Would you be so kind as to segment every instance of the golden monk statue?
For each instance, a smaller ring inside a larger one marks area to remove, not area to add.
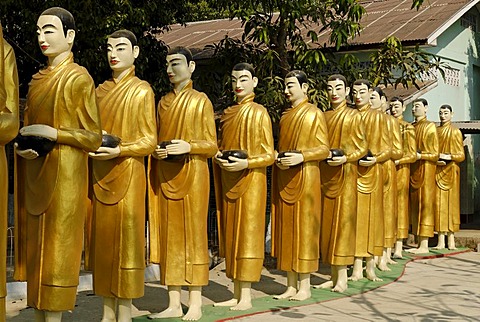
[[[418,236],[418,248],[409,249],[408,252],[415,253],[428,253],[428,238],[434,236],[434,218],[437,210],[435,177],[436,167],[436,163],[439,157],[439,145],[437,132],[435,124],[426,119],[426,112],[428,108],[428,104],[425,99],[419,98],[414,101],[412,111],[415,121],[413,124],[415,130],[417,153],[417,161],[411,165],[410,188],[410,208],[412,223],[412,230],[414,234]]]
[[[322,202],[322,217],[320,237],[321,255],[323,262],[331,265],[332,280],[314,287],[319,288],[330,288],[335,292],[344,292],[347,288],[347,265],[353,264],[355,252],[355,240],[357,216],[357,161],[367,153],[367,149],[364,126],[360,114],[357,110],[348,107],[346,99],[350,90],[343,75],[331,75],[327,81],[327,91],[331,108],[324,113],[328,131],[328,139],[331,149],[331,158],[320,163]]]
[[[378,87],[374,87],[370,97],[371,109],[384,113],[384,117],[387,125],[387,132],[388,136],[387,141],[390,145],[391,153],[391,157],[384,162],[382,166],[383,176],[383,203],[384,225],[384,246],[382,256],[376,260],[377,266],[381,271],[391,271],[387,264],[397,264],[391,258],[391,251],[396,242],[397,228],[397,183],[395,161],[401,158],[403,154],[400,127],[398,120],[386,112],[388,106],[385,95],[382,89]]]
[[[215,304],[215,306],[231,306],[230,310],[245,310],[251,308],[251,283],[259,281],[263,264],[264,255],[266,196],[267,192],[266,167],[274,163],[274,151],[271,121],[267,110],[262,106],[254,102],[254,90],[258,82],[252,66],[246,63],[235,64],[231,74],[232,86],[238,103],[227,108],[222,115],[219,136],[219,152],[216,156],[214,168],[218,226],[219,234],[220,256],[225,257],[226,263],[226,275],[234,281],[234,294],[233,299]]]
[[[356,109],[360,112],[365,128],[365,136],[369,153],[359,160],[357,186],[358,195],[357,206],[357,224],[354,267],[350,279],[355,281],[363,278],[363,258],[366,258],[366,275],[369,280],[376,281],[382,280],[376,276],[375,269],[374,256],[382,256],[384,245],[383,190],[383,163],[391,157],[391,147],[389,141],[388,127],[384,115],[381,110],[372,110],[369,102],[371,87],[368,80],[361,79],[354,82],[352,91]]]
[[[438,243],[435,249],[445,249],[445,234],[448,234],[448,249],[456,249],[455,244],[454,233],[459,230],[460,222],[460,170],[458,163],[462,162],[465,158],[462,134],[459,129],[451,124],[453,113],[450,105],[442,105],[439,110],[439,116],[441,124],[437,127],[437,131],[439,143],[439,158],[437,165],[435,177],[436,183],[436,188],[437,210],[435,214],[435,229],[438,233]]]
[[[136,77],[134,62],[140,53],[135,35],[127,30],[119,30],[108,36],[107,45],[107,57],[112,72],[112,79],[106,81],[97,88],[96,93],[103,131],[109,134],[104,136],[106,141],[97,151],[89,153],[92,160],[93,206],[93,226],[92,250],[93,286],[95,294],[103,297],[104,305],[103,322],[116,321],[131,322],[131,299],[142,297],[144,293],[145,241],[145,201],[146,181],[144,157],[152,153],[157,144],[156,133],[154,94],[149,84]],[[120,138],[120,144],[116,141],[109,144],[110,134]],[[117,303],[118,301],[118,320],[116,319]]]
[[[162,318],[179,317],[183,315],[180,297],[181,286],[189,286],[190,293],[189,308],[182,320],[198,320],[202,314],[201,308],[202,302],[201,287],[208,284],[209,272],[209,263],[207,237],[207,224],[209,189],[209,173],[207,160],[217,152],[215,126],[212,104],[206,95],[193,89],[191,78],[195,65],[190,51],[183,47],[175,47],[169,51],[166,58],[168,76],[173,86],[173,90],[161,98],[158,107],[158,145],[151,156],[158,160],[153,160],[150,176],[151,192],[149,196],[150,206],[149,224],[150,232],[150,255],[152,263],[160,263],[161,283],[168,286],[169,306],[162,312],[150,315],[151,318]]]
[[[410,164],[416,161],[416,152],[415,131],[413,125],[403,119],[403,114],[406,108],[402,99],[398,97],[393,97],[390,101],[390,109],[391,115],[399,120],[402,144],[402,158],[395,160],[397,175],[397,238],[393,257],[401,259],[402,258],[403,240],[407,238],[410,224],[409,204],[410,170]]]
[[[21,149],[20,145],[15,152],[24,158],[20,171],[26,180],[18,184],[24,201],[19,210],[17,224],[26,226],[26,267],[18,267],[19,271],[26,268],[27,286],[27,304],[35,309],[36,321],[61,321],[62,311],[74,310],[80,268],[85,217],[87,209],[88,175],[88,151],[95,151],[100,145],[102,140],[99,115],[95,99],[94,84],[86,69],[74,63],[71,51],[75,36],[75,24],[72,14],[63,8],[54,7],[46,10],[38,17],[37,30],[38,41],[43,54],[48,57],[48,66],[33,76],[28,92],[25,113],[25,127],[19,130],[23,137],[34,136],[54,141],[53,149],[43,157],[37,148]]]
[[[13,49],[3,38],[2,27],[0,23],[0,228],[2,232],[0,236],[0,248],[2,252],[0,258],[0,321],[5,321],[6,305],[5,301],[6,293],[6,260],[7,238],[6,234],[7,230],[8,200],[8,174],[7,161],[5,151],[5,145],[13,139],[14,139],[18,132],[19,122],[19,117],[18,113],[19,109],[18,78],[15,56]]]
[[[301,71],[295,70],[288,73],[285,78],[285,93],[292,106],[281,115],[279,136],[277,161],[272,174],[272,255],[277,258],[277,268],[287,272],[287,290],[274,298],[300,301],[311,297],[310,284],[310,274],[318,270],[321,213],[320,171],[318,161],[326,159],[329,155],[328,131],[323,113],[314,105],[309,103],[307,95],[308,81],[306,74]]]

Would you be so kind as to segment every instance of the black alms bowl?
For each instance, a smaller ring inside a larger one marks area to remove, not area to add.
[[[18,150],[24,150],[31,149],[37,152],[40,157],[47,155],[54,147],[56,143],[56,141],[51,140],[47,138],[38,136],[23,136],[20,134],[18,134],[14,141],[18,144]]]
[[[340,157],[344,155],[344,154],[343,150],[339,149],[333,149],[329,150],[331,151],[331,158],[328,158],[328,160],[332,160],[333,157]]]
[[[187,154],[180,154],[176,155],[170,154],[167,156],[168,157],[162,160],[167,161],[176,161],[183,160]],[[162,149],[164,149],[168,146],[166,145],[174,144],[176,143],[171,143],[173,142],[169,140],[167,141],[163,141],[158,144],[158,146]]]
[[[102,142],[101,146],[104,147],[114,148],[118,146],[120,144],[121,140],[119,137],[111,134],[103,134],[102,137]]]
[[[373,153],[369,150],[368,150],[366,155],[361,158],[361,160],[368,161],[368,158],[373,157]]]
[[[218,158],[225,160],[227,160],[230,164],[230,162],[235,162],[229,159],[230,156],[235,157],[241,159],[246,159],[248,158],[248,154],[246,151],[242,150],[225,150],[221,152],[222,154]]]
[[[277,159],[279,159],[285,157],[286,157],[285,153],[301,153],[300,151],[296,150],[292,150],[288,151],[285,151],[281,152],[277,155]]]

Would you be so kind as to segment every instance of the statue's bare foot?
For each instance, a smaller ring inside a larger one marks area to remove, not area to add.
[[[454,250],[458,249],[454,246],[450,247],[447,248],[450,250]]]
[[[392,270],[388,267],[386,262],[385,261],[381,261],[378,266],[378,269],[382,271],[390,271]]]
[[[276,295],[272,298],[277,299],[286,299],[296,295],[297,291],[294,287],[288,287],[286,291],[283,293],[279,295]]]
[[[398,263],[390,258],[387,258],[387,264],[394,265],[395,265],[397,264]]]
[[[395,259],[403,259],[403,256],[401,251],[400,252],[396,252],[391,256]]]
[[[214,304],[215,307],[229,307],[234,306],[238,304],[238,300],[236,299],[231,299],[226,301],[215,303]]]
[[[314,285],[313,288],[316,289],[329,289],[333,288],[334,284],[333,286],[333,281],[329,280],[331,281],[328,281],[318,285]]]
[[[432,248],[436,250],[441,250],[446,249],[445,245],[438,245]]]
[[[251,308],[252,308],[252,306],[251,301],[244,301],[240,300],[240,302],[236,305],[231,307],[230,310],[235,311],[247,310]]]
[[[406,250],[408,252],[414,254],[418,254],[429,253],[429,249],[427,248],[414,248]]]
[[[306,290],[301,290],[297,292],[295,296],[292,297],[288,300],[293,301],[302,301],[307,299],[311,297],[311,293],[310,289]]]
[[[116,319],[115,318],[113,319],[106,318],[102,318],[101,322],[116,322]]]
[[[183,318],[182,319],[182,320],[187,321],[194,321],[199,320],[202,316],[202,311],[200,306],[196,305],[191,305],[193,306],[190,306],[187,312]]]
[[[181,307],[168,307],[168,308],[161,312],[149,315],[148,318],[151,319],[171,318],[177,317],[181,317],[183,316],[183,312]]]
[[[332,289],[331,291],[334,292],[343,293],[348,287],[346,282],[341,282],[339,281]]]
[[[363,273],[357,274],[358,273],[353,273],[348,279],[348,280],[353,281],[357,281],[363,279]]]
[[[376,276],[377,275],[373,272],[368,272],[367,270],[366,276],[367,274],[367,279],[371,281],[382,281],[384,280],[380,278]]]

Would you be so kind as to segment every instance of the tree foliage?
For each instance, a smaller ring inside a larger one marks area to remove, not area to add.
[[[128,29],[136,34],[141,50],[140,55],[136,63],[136,72],[139,77],[150,82],[158,95],[170,89],[164,66],[166,51],[166,46],[154,36],[168,29],[168,25],[174,23],[182,23],[193,19],[212,18],[219,15],[217,11],[210,8],[205,0],[182,1],[174,0],[153,1],[149,0],[104,0],[100,1],[90,0],[77,1],[69,0],[1,0],[0,5],[0,20],[4,28],[4,36],[15,49],[19,71],[21,87],[21,95],[25,97],[31,76],[45,64],[46,60],[39,50],[36,35],[36,22],[42,11],[50,7],[57,6],[62,7],[70,11],[75,17],[77,32],[73,51],[76,62],[87,68],[97,84],[101,83],[111,75],[106,56],[106,36],[119,29]]]
[[[282,109],[287,103],[283,95],[283,78],[291,69],[302,69],[309,75],[310,87],[309,93],[310,99],[322,108],[328,106],[325,90],[325,78],[332,73],[343,73],[350,82],[359,78],[368,78],[376,85],[381,83],[397,85],[402,84],[407,87],[412,85],[417,86],[417,80],[421,74],[437,68],[443,74],[442,65],[437,57],[422,50],[418,47],[410,50],[403,49],[401,41],[393,37],[387,38],[379,50],[372,54],[369,62],[359,62],[358,58],[351,54],[339,54],[339,50],[348,50],[348,41],[361,33],[361,18],[366,13],[360,1],[352,0],[301,0],[297,1],[279,0],[249,0],[244,1],[212,0],[219,8],[228,12],[230,17],[242,19],[244,29],[242,40],[237,40],[226,38],[214,46],[216,63],[216,69],[225,75],[229,75],[229,68],[239,61],[250,61],[256,68],[257,75],[261,80],[256,91],[258,101],[266,106],[274,120],[278,120]],[[233,97],[228,79],[224,78],[224,88],[222,94],[216,93],[217,97]],[[329,33],[328,42],[319,43],[319,35]],[[412,8],[418,9],[422,4],[422,0],[412,0]],[[219,100],[222,109],[229,99]]]

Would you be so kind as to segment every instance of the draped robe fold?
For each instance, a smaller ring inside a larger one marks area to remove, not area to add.
[[[24,181],[18,184],[20,197],[23,202],[18,211],[18,225],[26,225],[26,256],[27,304],[39,310],[52,311],[65,311],[74,309],[81,260],[83,232],[88,202],[88,152],[97,150],[101,143],[101,131],[99,115],[95,99],[94,84],[86,69],[74,63],[72,53],[65,60],[53,68],[49,67],[34,75],[30,84],[25,112],[25,125],[38,124],[46,124],[58,130],[57,144],[48,155],[31,160],[22,160],[19,170],[24,177]],[[22,272],[17,273],[22,276]]]
[[[280,124],[278,151],[282,152],[295,150],[302,153],[304,160],[301,164],[282,170],[274,166],[272,176],[272,255],[277,258],[277,268],[286,271],[301,273],[310,273],[318,270],[321,212],[320,172],[319,161],[327,158],[329,154],[329,146],[325,118],[322,112],[314,105],[305,100],[297,106],[290,108],[283,113]]]
[[[358,172],[357,187],[358,191],[357,212],[357,225],[356,238],[355,257],[369,257],[375,255],[382,255],[384,244],[384,223],[383,200],[383,163],[391,157],[391,147],[388,141],[389,137],[388,128],[386,121],[386,116],[379,111],[371,110],[368,104],[359,110],[366,130],[365,135],[368,148],[376,159],[376,163],[369,167],[358,166]]]
[[[384,247],[388,248],[393,246],[396,240],[397,236],[398,208],[397,175],[395,164],[395,161],[401,158],[403,154],[402,142],[401,138],[400,125],[397,119],[390,115],[384,114],[387,121],[388,133],[388,141],[391,146],[391,158],[385,161],[383,165],[383,202],[384,224]]]
[[[96,93],[103,130],[121,138],[120,148],[121,154],[113,159],[103,161],[92,159],[93,205],[92,260],[94,293],[100,296],[123,298],[137,298],[144,295],[145,239],[145,213],[146,181],[144,157],[152,153],[156,146],[155,104],[153,91],[148,83],[137,78],[133,68],[118,82],[114,79],[106,81],[97,88]]]
[[[439,149],[438,137],[435,124],[423,118],[414,123],[417,150],[421,153],[422,157],[411,165],[410,188],[410,197],[412,228],[413,233],[422,237],[433,237],[434,231],[434,218],[437,210],[435,174],[436,170],[436,163],[438,159]]]
[[[398,208],[397,233],[397,239],[403,239],[408,237],[408,234],[410,222],[410,200],[409,196],[410,178],[410,165],[416,161],[416,155],[417,147],[416,149],[415,130],[413,125],[403,120],[403,116],[398,118],[400,125],[402,140],[402,146],[403,154],[402,158],[398,160],[398,165],[396,166],[397,174],[397,204]]]
[[[364,125],[359,112],[348,107],[345,103],[333,110],[329,110],[324,113],[328,131],[328,139],[331,149],[341,149],[348,160],[341,166],[329,166],[326,161],[321,161],[320,166],[322,201],[321,239],[321,257],[323,262],[333,265],[353,265],[355,252],[355,241],[357,218],[357,161],[367,153],[367,148]]]
[[[237,172],[227,172],[214,163],[214,171],[217,208],[217,217],[219,236],[220,256],[226,259],[226,277],[245,282],[256,282],[260,280],[264,256],[265,226],[266,198],[267,191],[266,168],[274,162],[273,148],[273,139],[271,121],[266,109],[253,101],[253,94],[244,98],[241,102],[226,109],[221,119],[218,147],[220,151],[231,150],[245,150],[248,154],[248,168]]]
[[[437,131],[439,142],[439,153],[450,154],[453,159],[444,166],[437,165],[435,178],[436,182],[436,187],[437,210],[435,216],[435,231],[440,232],[458,232],[460,224],[460,170],[458,163],[462,162],[465,158],[462,134],[459,129],[452,125],[451,122],[447,122],[437,127]]]
[[[212,105],[207,96],[193,89],[191,80],[183,89],[178,92],[172,91],[163,97],[159,103],[157,112],[158,142],[176,139],[181,139],[190,143],[191,151],[182,160],[172,161],[152,159],[151,169],[149,175],[150,188],[149,197],[150,260],[154,263],[160,263],[160,275],[162,284],[172,286],[200,286],[208,284],[209,262],[208,252],[207,225],[209,190],[209,173],[207,159],[213,156],[217,152],[216,139],[216,132]]]
[[[1,24],[0,27],[0,228],[2,232],[0,236],[0,300],[5,302],[6,292],[6,273],[7,227],[8,205],[8,173],[7,160],[5,152],[5,145],[13,139],[18,132],[19,122],[19,109],[18,78],[15,56],[13,49],[3,38]],[[5,306],[4,303],[0,306],[0,318],[5,315]]]

